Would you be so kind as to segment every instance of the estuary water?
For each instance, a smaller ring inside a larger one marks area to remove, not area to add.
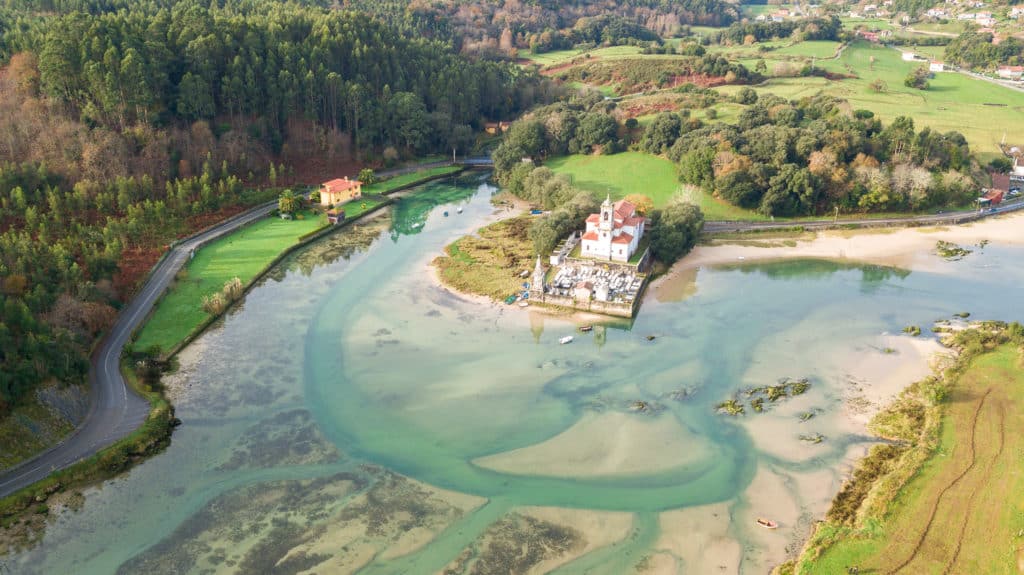
[[[871,444],[862,423],[880,402],[929,369],[931,322],[968,310],[977,318],[1019,320],[1024,251],[992,243],[934,273],[818,259],[703,268],[675,279],[647,298],[636,320],[599,323],[588,333],[577,332],[578,320],[462,298],[438,286],[430,263],[448,243],[494,219],[493,188],[476,175],[424,186],[378,217],[355,224],[291,257],[249,294],[243,304],[180,355],[180,370],[166,380],[182,424],[168,449],[116,479],[68,498],[38,542],[7,559],[17,573],[632,573],[764,573],[795,549],[832,498],[852,464]],[[790,391],[754,410],[748,390],[781,384]],[[746,407],[742,416],[721,415],[714,406],[733,397]],[[755,517],[770,517],[781,524],[774,532],[758,528]],[[907,324],[926,328],[921,339],[900,334]],[[788,382],[805,380],[810,386],[800,394]]]

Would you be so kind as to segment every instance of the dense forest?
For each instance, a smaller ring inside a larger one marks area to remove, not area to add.
[[[330,167],[431,152],[467,151],[475,131],[486,121],[514,117],[535,103],[553,101],[561,92],[549,81],[509,63],[467,58],[447,43],[409,36],[367,15],[332,9],[320,2],[282,3],[269,0],[4,0],[0,8],[0,302],[0,417],[29,396],[40,381],[83,382],[90,346],[169,241],[268,196],[249,187],[293,178],[292,159],[319,158]]]
[[[653,38],[652,33],[661,37],[675,36],[685,25],[725,26],[739,19],[738,5],[720,0],[575,0],[567,2],[552,1],[497,0],[489,3],[476,0],[345,0],[344,6],[376,14],[407,34],[448,40],[465,52],[503,56],[511,55],[516,50],[530,49],[537,52],[569,47],[575,43],[616,44]]]
[[[820,18],[796,20],[788,20],[780,22],[751,22],[735,23],[724,30],[707,35],[707,41],[725,44],[741,44],[753,42],[761,42],[777,38],[792,38],[800,40],[839,40],[842,32],[842,23],[837,17],[832,16],[828,18]]]

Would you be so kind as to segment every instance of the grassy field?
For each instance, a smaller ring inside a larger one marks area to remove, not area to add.
[[[936,73],[928,90],[922,91],[904,87],[903,81],[907,74],[923,63],[902,61],[899,51],[863,42],[856,42],[847,48],[838,60],[822,59],[817,61],[817,66],[836,73],[855,74],[859,78],[831,81],[817,77],[772,79],[757,88],[759,92],[770,92],[789,99],[811,96],[821,92],[847,99],[854,108],[868,109],[887,122],[901,115],[913,117],[916,128],[930,127],[943,132],[955,130],[962,132],[981,159],[986,161],[999,154],[998,144],[1006,133],[1009,142],[1018,134],[1024,133],[1024,93],[953,72]],[[888,86],[884,92],[876,93],[868,85],[876,79],[882,80]],[[730,86],[721,88],[724,93],[734,93],[739,87]]]
[[[590,191],[602,196],[609,193],[615,200],[634,193],[645,195],[651,198],[656,207],[664,205],[675,196],[684,194],[684,188],[677,178],[674,165],[666,159],[639,152],[624,152],[619,154],[595,156],[573,155],[550,160],[545,164],[555,172],[569,175],[576,187]],[[760,215],[736,207],[698,191],[686,192],[688,198],[699,204],[707,220],[739,220],[764,219]]]
[[[841,17],[840,20],[843,24],[845,28],[850,29],[864,26],[872,30],[893,30],[896,28],[889,20],[880,18],[861,18]]]
[[[461,292],[485,296],[500,302],[517,291],[522,291],[520,273],[533,268],[533,245],[526,235],[532,218],[527,215],[499,221],[478,230],[477,234],[463,237],[446,247],[447,255],[436,258],[434,262],[444,283]]]
[[[285,220],[275,217],[268,217],[209,244],[197,252],[193,260],[184,267],[136,338],[135,349],[144,350],[157,345],[164,353],[182,341],[198,326],[211,316],[202,309],[202,298],[221,290],[225,282],[237,276],[246,285],[285,249],[298,243],[300,237],[326,225],[326,219],[322,214],[306,211],[303,220]],[[353,218],[376,207],[384,200],[378,196],[364,196],[363,200],[345,205],[346,217]]]
[[[571,82],[567,84],[572,88],[578,90],[589,88],[596,90],[605,96],[610,97],[618,97],[617,89],[617,85],[594,85],[581,82]]]
[[[369,194],[386,194],[396,189],[432,177],[457,172],[462,169],[457,166],[442,166],[418,171],[396,176],[380,182],[364,187],[364,193]]]
[[[815,562],[803,566],[801,573],[822,574],[844,573],[847,566],[858,566],[862,573],[961,573],[1016,574],[1024,570],[1024,547],[1020,534],[1024,528],[1024,473],[1019,462],[1024,449],[1024,436],[1016,432],[1024,426],[1024,372],[1021,354],[1014,344],[1006,344],[993,352],[977,357],[955,385],[943,416],[938,447],[922,469],[898,495],[888,515],[880,522],[842,539],[824,552]]]
[[[942,132],[957,130],[965,135],[981,161],[987,161],[999,155],[998,144],[1005,134],[1010,142],[1024,130],[1024,93],[953,72],[935,74],[929,90],[921,91],[905,87],[903,81],[907,74],[924,63],[902,61],[899,51],[864,42],[855,42],[846,48],[838,59],[832,59],[839,44],[827,41],[791,43],[784,41],[762,43],[776,48],[766,52],[758,51],[761,44],[712,48],[751,68],[760,59],[765,59],[771,71],[778,61],[800,62],[815,57],[817,67],[833,72],[858,77],[835,81],[818,77],[798,78],[773,78],[757,88],[761,92],[770,92],[789,99],[808,97],[820,92],[847,99],[853,108],[866,108],[888,123],[901,114],[912,117],[917,128],[929,127]],[[738,116],[740,108],[719,106],[720,120],[728,122]],[[918,50],[924,57],[941,57],[943,47],[928,47]],[[884,81],[886,88],[884,92],[874,92],[869,85],[876,79]],[[595,50],[624,57],[626,47]],[[718,89],[724,93],[735,93],[739,86],[726,86]],[[553,58],[570,56],[569,52],[546,54]],[[613,96],[613,88],[605,87],[605,93]],[[860,24],[873,21],[857,20]]]
[[[554,51],[540,54],[521,53],[520,57],[530,63],[545,67],[561,64],[586,53],[595,58],[603,58],[641,55],[642,49],[636,46],[611,46],[586,50],[574,49]]]
[[[183,268],[163,299],[158,303],[150,320],[143,326],[136,339],[135,348],[142,351],[156,345],[166,352],[182,341],[197,327],[210,317],[202,308],[202,298],[221,290],[225,282],[237,276],[245,285],[249,282],[286,249],[298,243],[300,237],[327,225],[326,217],[321,213],[310,210],[303,212],[304,220],[282,220],[276,217],[269,217],[212,242],[197,252],[194,259]],[[391,178],[365,188],[362,200],[348,203],[343,207],[349,220],[377,207],[386,200],[382,194],[427,178],[459,171],[460,167],[445,166],[421,170]]]
[[[930,32],[934,32],[957,35],[964,31],[966,27],[966,23],[958,20],[951,20],[945,23],[937,22],[919,22],[912,25],[911,28],[916,31]]]
[[[300,236],[313,231],[325,224],[327,220],[307,212],[305,220],[284,220],[274,217],[269,217],[213,242],[199,250],[193,259],[183,268],[165,296],[158,304],[153,315],[140,332],[135,343],[135,349],[147,349],[155,345],[166,351],[187,337],[193,329],[210,316],[202,308],[202,298],[220,290],[227,281],[235,277],[246,283],[262,270],[281,252],[297,242]],[[346,205],[346,213],[352,209]]]
[[[805,57],[810,58],[830,58],[834,56],[839,46],[839,42],[829,41],[804,41],[777,49],[772,53],[774,54]]]

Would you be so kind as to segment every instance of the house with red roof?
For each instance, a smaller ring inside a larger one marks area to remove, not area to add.
[[[586,229],[581,239],[581,249],[580,253],[581,257],[620,262],[628,262],[636,252],[645,230],[646,219],[636,213],[636,206],[626,200],[619,200],[613,204],[609,197],[602,203],[600,214],[590,214],[586,221]]]
[[[999,66],[997,71],[999,78],[1018,80],[1024,76],[1024,66]]]
[[[362,182],[351,179],[347,177],[332,180],[322,184],[320,190],[320,201],[322,206],[335,206],[361,197],[361,190]]]

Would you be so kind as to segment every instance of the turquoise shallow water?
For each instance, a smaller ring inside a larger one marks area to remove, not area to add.
[[[632,534],[616,548],[586,555],[558,571],[625,573],[658,539],[658,512],[725,501],[737,513],[755,503],[747,491],[760,468],[793,480],[790,496],[816,510],[801,494],[799,478],[819,474],[834,488],[851,448],[866,441],[839,423],[846,385],[831,366],[854,354],[870,354],[880,335],[968,310],[977,318],[1023,319],[1016,305],[1024,276],[1021,250],[991,244],[938,274],[809,260],[703,269],[679,302],[648,298],[634,322],[615,322],[580,335],[572,322],[463,300],[436,286],[428,263],[449,243],[492,217],[491,188],[471,179],[433,184],[405,199],[387,217],[341,232],[290,259],[248,297],[242,306],[181,356],[182,370],[172,387],[178,414],[184,423],[167,450],[122,477],[86,492],[80,508],[59,513],[38,545],[9,559],[22,573],[132,573],[132,559],[187,540],[193,530],[218,520],[213,504],[226,495],[273,481],[320,478],[341,472],[360,474],[375,465],[436,487],[486,498],[488,504],[459,518],[433,542],[402,557],[377,557],[365,573],[429,573],[438,571],[507,511],[527,505],[635,512]],[[781,450],[764,449],[749,425],[714,413],[713,405],[745,386],[770,384],[783,377],[809,377],[812,391],[770,414]],[[825,433],[828,442],[807,448],[794,438],[803,431]],[[790,412],[800,407],[821,414],[802,428]],[[760,544],[740,525],[729,532],[751,550]],[[183,559],[165,572],[201,571]],[[764,565],[746,558],[740,569],[755,573]],[[637,400],[652,406],[648,414],[630,411]],[[229,559],[215,570],[237,572],[226,546]],[[557,345],[559,337],[576,334],[572,345]]]

